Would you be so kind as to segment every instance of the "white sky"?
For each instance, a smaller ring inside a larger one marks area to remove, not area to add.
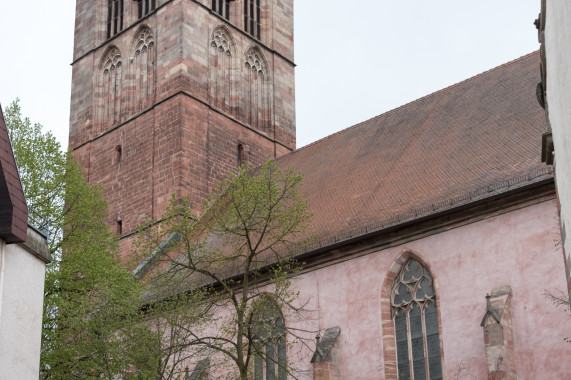
[[[538,49],[537,34],[533,22],[539,11],[541,0],[367,0],[359,2],[342,0],[295,0],[295,46],[297,127],[298,148],[338,131]],[[52,130],[63,144],[67,145],[75,0],[23,0],[13,1],[1,0],[0,6],[0,102],[4,109],[15,97],[20,97],[24,115]]]

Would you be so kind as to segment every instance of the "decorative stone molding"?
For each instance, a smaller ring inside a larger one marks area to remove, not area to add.
[[[134,40],[135,44],[134,45],[134,51],[133,55],[136,56],[146,52],[154,46],[154,37],[151,30],[146,27],[140,29],[137,35]]]
[[[224,27],[220,27],[215,29],[212,35],[211,41],[210,45],[216,49],[216,50],[225,54],[228,56],[233,56],[232,50],[234,45],[231,37],[228,31]]]
[[[118,48],[112,47],[107,52],[102,60],[102,66],[104,74],[108,74],[111,71],[113,71],[122,66],[122,61],[121,54]]]
[[[208,380],[209,376],[210,359],[206,358],[201,360],[198,362],[190,375],[189,374],[188,368],[186,368],[186,373],[184,379],[187,380]]]
[[[260,50],[256,47],[251,47],[246,54],[245,64],[246,68],[252,71],[257,73],[263,77],[265,77],[267,70],[267,64],[265,58]]]
[[[484,338],[486,349],[486,355],[488,370],[488,379],[503,380],[517,380],[517,373],[515,365],[515,354],[511,316],[511,302],[512,294],[511,287],[506,285],[500,288],[494,289],[491,293],[486,296],[486,310],[483,318],[481,324],[484,330]]]
[[[336,352],[336,344],[340,335],[341,330],[340,327],[333,327],[327,329],[322,337],[316,337],[316,349],[310,363],[313,363],[313,380],[335,380],[340,379],[340,377]]]

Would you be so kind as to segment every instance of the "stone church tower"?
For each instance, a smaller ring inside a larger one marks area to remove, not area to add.
[[[295,149],[294,65],[293,60],[293,0],[77,0],[74,51],[69,144],[85,171],[89,182],[102,184],[110,207],[110,221],[122,237],[122,253],[128,251],[130,233],[146,218],[160,219],[173,193],[178,197],[187,195],[198,208],[216,183],[244,162],[259,164]]]

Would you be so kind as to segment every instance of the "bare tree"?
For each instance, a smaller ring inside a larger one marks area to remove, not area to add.
[[[283,313],[294,314],[302,319],[306,310],[298,299],[298,293],[292,289],[291,279],[301,267],[295,259],[299,247],[307,243],[310,218],[306,202],[299,197],[302,176],[289,170],[281,170],[273,161],[259,168],[243,167],[216,188],[199,216],[194,215],[187,199],[172,202],[161,224],[145,229],[137,249],[153,258],[155,267],[146,277],[150,291],[150,320],[161,321],[163,325],[147,325],[153,336],[161,337],[157,347],[159,353],[153,363],[160,364],[154,376],[171,379],[181,368],[181,364],[207,359],[216,370],[218,378],[262,379],[265,372],[271,378],[282,379],[294,377],[294,369],[286,356],[288,342],[298,339],[303,343],[299,331],[285,325]]]

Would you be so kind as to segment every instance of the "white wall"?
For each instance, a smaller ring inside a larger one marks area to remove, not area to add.
[[[39,375],[39,362],[41,342],[42,313],[45,270],[45,262],[28,251],[23,245],[17,244],[5,245],[3,240],[0,244],[0,296],[0,380],[21,380],[32,379],[37,380]]]
[[[571,0],[547,0],[545,35],[545,42],[547,69],[547,93],[548,115],[552,129],[555,151],[556,179],[561,208],[562,243],[564,244],[566,255],[566,273],[569,280],[571,273],[571,240],[565,238],[571,236]]]

